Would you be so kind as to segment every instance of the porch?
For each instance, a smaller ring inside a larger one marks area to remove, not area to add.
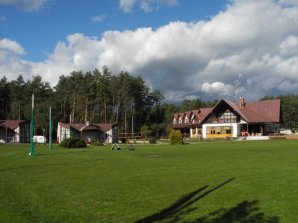
[[[216,124],[204,124],[202,130],[202,132],[203,138],[207,139],[211,139],[228,138],[237,137],[239,132],[239,125],[236,124],[238,123],[218,123]]]

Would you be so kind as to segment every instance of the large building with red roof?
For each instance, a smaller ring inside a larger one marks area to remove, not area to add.
[[[220,100],[213,108],[201,108],[197,110],[188,111],[174,114],[172,126],[173,129],[180,129],[184,134],[188,135],[192,138],[222,138],[243,136],[252,135],[261,136],[279,132],[279,125],[281,120],[280,103],[280,99],[268,100],[263,100],[252,102],[246,102],[244,98],[240,98],[239,102],[235,103],[224,99]]]

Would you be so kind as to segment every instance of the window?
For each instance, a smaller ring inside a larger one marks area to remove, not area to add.
[[[219,119],[219,123],[233,123],[237,122],[237,118],[236,115],[229,111],[226,111],[228,112],[218,114]]]
[[[196,135],[196,129],[192,129],[192,135]]]

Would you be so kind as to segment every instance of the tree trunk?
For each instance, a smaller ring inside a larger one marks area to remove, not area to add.
[[[73,94],[73,101],[72,116],[72,122],[75,122],[75,115],[76,101],[76,93],[74,89]]]
[[[19,104],[18,109],[19,107],[18,112],[18,120],[21,120],[21,106],[19,102],[18,106]]]
[[[104,105],[104,122],[107,123],[107,105],[105,100]]]
[[[127,111],[125,110],[124,116],[125,114],[124,120],[125,118],[124,123],[125,121],[124,125],[125,124],[124,128],[125,132],[125,139],[127,136]]]
[[[84,120],[86,124],[88,120],[89,122],[88,117],[88,98],[86,98],[85,112],[85,115]]]

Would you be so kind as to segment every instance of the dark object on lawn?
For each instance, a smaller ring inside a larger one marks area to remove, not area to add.
[[[134,144],[129,144],[128,149],[129,150],[134,151],[135,149],[136,148],[132,145]]]
[[[112,150],[121,150],[121,147],[116,143],[115,142],[112,146]]]

